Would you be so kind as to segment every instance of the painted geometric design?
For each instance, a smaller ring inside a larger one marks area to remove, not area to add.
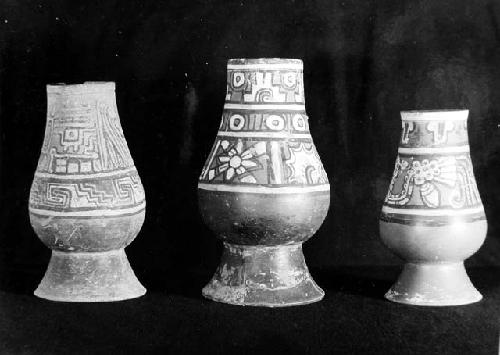
[[[386,198],[382,208],[381,221],[410,225],[442,226],[460,222],[467,223],[485,219],[484,210],[474,176],[469,150],[467,127],[468,110],[446,110],[442,111],[403,111],[401,137],[394,171]]]
[[[286,167],[286,171],[285,182],[292,184],[315,185],[326,184],[328,183],[328,179],[320,160],[319,156],[312,142],[302,141],[291,141],[286,144],[288,149],[283,150],[286,153],[284,162]]]
[[[90,100],[68,100],[49,103],[45,136],[38,165],[37,171],[59,174],[84,174],[97,172],[110,171],[134,166],[121,127],[118,114],[115,105],[106,102],[88,99]]]
[[[429,147],[447,147],[468,145],[467,122],[466,120],[449,121],[402,121],[402,130],[400,142],[400,147],[408,148]]]
[[[329,191],[328,179],[313,143],[309,130],[308,118],[305,112],[302,72],[302,64],[301,60],[285,59],[233,59],[228,62],[227,93],[222,118],[216,140],[199,179],[201,188],[223,191],[236,191],[241,188],[247,191],[261,192],[263,188],[272,188],[273,193],[292,191]]]
[[[228,69],[226,103],[269,103],[273,102],[286,103],[304,103],[303,80],[302,69],[289,68],[275,69],[271,68],[257,70],[240,68],[242,69]]]
[[[308,117],[303,112],[284,112],[280,111],[262,112],[247,112],[244,110],[225,110],[223,114],[219,131],[224,132],[277,132],[281,131],[300,134],[309,133]]]
[[[51,216],[62,216],[66,213],[72,216],[89,217],[109,214],[114,216],[140,212],[144,208],[145,202],[144,190],[126,143],[116,107],[114,89],[97,94],[79,93],[75,95],[58,92],[48,92],[48,102],[47,121],[44,140],[36,173],[31,187],[29,206],[31,212]]]
[[[386,199],[385,205],[400,209],[413,208],[426,208],[430,209],[445,208],[457,209],[468,208],[481,205],[481,201],[474,177],[469,153],[455,156],[413,156],[399,155],[396,161],[395,168]]]
[[[127,208],[137,206],[145,202],[145,195],[138,173],[133,174],[96,179],[75,179],[70,181],[59,179],[35,177],[31,188],[29,204],[30,208],[68,212],[90,210]]]
[[[328,184],[328,179],[316,150],[311,140],[261,140],[254,138],[229,138],[217,138],[214,148],[209,157],[200,177],[200,182],[211,183],[232,183],[274,185],[315,185]]]

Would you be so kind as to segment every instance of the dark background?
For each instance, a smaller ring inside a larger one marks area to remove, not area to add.
[[[43,139],[46,110],[45,84],[59,82],[116,81],[118,107],[124,133],[147,194],[147,217],[141,232],[126,252],[138,277],[149,291],[185,297],[188,303],[201,302],[200,291],[218,264],[221,246],[201,221],[197,210],[196,181],[215,137],[220,122],[226,86],[226,63],[229,58],[283,57],[303,59],[307,111],[310,118],[311,132],[332,186],[330,213],[318,233],[304,245],[306,260],[321,287],[355,288],[362,298],[364,292],[379,299],[398,272],[381,274],[390,276],[385,283],[377,284],[374,275],[354,280],[342,270],[368,270],[401,264],[378,240],[378,215],[391,178],[400,130],[399,110],[469,108],[469,136],[475,173],[489,223],[488,241],[466,264],[487,271],[500,265],[500,168],[500,4],[496,1],[328,1],[110,1],[28,1],[0,0],[0,289],[11,295],[26,297],[35,315],[37,307],[31,295],[45,271],[51,252],[39,241],[30,226],[27,207],[29,191]],[[482,292],[497,288],[500,282],[492,282]],[[488,271],[476,273],[476,280],[484,279]],[[18,323],[11,313],[9,327]],[[41,324],[46,319],[38,314]]]

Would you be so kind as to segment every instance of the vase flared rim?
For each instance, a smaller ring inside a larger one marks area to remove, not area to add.
[[[269,68],[282,69],[280,68],[287,69],[303,70],[303,63],[301,59],[281,58],[234,58],[228,60],[227,65],[228,69],[265,69]]]
[[[469,112],[469,109],[438,109],[434,110],[406,110],[400,112],[402,121],[427,120],[431,121],[436,120],[436,121],[443,120],[467,120]]]
[[[95,81],[87,81],[80,84],[69,84],[63,83],[47,84],[47,93],[54,94],[85,94],[92,93],[111,92],[115,91],[115,82]]]

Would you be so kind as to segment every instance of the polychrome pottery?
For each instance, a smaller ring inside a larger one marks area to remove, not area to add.
[[[380,221],[380,232],[383,242],[406,262],[403,270],[397,281],[384,296],[391,301],[410,304],[435,306],[462,305],[479,301],[482,297],[471,282],[464,267],[463,261],[478,250],[486,238],[487,224],[483,207],[476,184],[469,149],[467,129],[468,110],[448,110],[444,111],[410,111],[402,112],[402,132],[394,172],[382,210]]]
[[[330,195],[328,179],[312,140],[305,111],[302,61],[294,59],[232,59],[228,61],[227,92],[221,123],[214,145],[199,179],[198,190],[200,211],[207,225],[225,243],[221,262],[213,278],[203,290],[203,295],[213,300],[238,305],[267,306],[271,307],[297,305],[318,301],[325,295],[309,274],[302,251],[302,243],[311,237],[321,225],[328,211]]]
[[[30,193],[29,210],[31,224],[41,240],[52,250],[52,255],[45,275],[35,292],[36,296],[56,301],[81,302],[114,301],[142,296],[146,291],[137,279],[129,264],[124,249],[139,233],[145,217],[145,193],[122,132],[115,99],[115,84],[111,82],[91,82],[77,85],[47,85],[48,102],[45,137]]]

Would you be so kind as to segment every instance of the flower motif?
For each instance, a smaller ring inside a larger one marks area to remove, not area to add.
[[[240,181],[250,183],[256,183],[256,179],[251,175],[240,177],[242,175],[246,173],[249,169],[257,167],[259,165],[251,158],[254,158],[251,148],[243,151],[243,143],[241,139],[238,139],[237,143],[231,147],[229,142],[225,140],[221,142],[221,146],[223,149],[225,154],[218,157],[220,163],[219,167],[219,172],[224,172],[225,174],[224,179],[230,181],[234,178],[235,174],[240,178]]]
[[[408,174],[413,175],[414,179],[415,185],[422,185],[426,182],[432,181],[441,174],[440,169],[436,160],[432,160],[424,159],[422,162],[414,160]]]
[[[445,185],[456,189],[457,183],[459,181],[457,163],[455,157],[443,157],[436,159],[424,159],[420,161],[412,159],[404,160],[398,157],[396,161],[396,166],[386,199],[389,204],[405,205],[411,200],[415,186],[417,186],[423,205],[429,208],[437,208],[442,204],[442,199],[440,185]],[[407,170],[397,188],[397,193],[393,193],[400,171]]]

